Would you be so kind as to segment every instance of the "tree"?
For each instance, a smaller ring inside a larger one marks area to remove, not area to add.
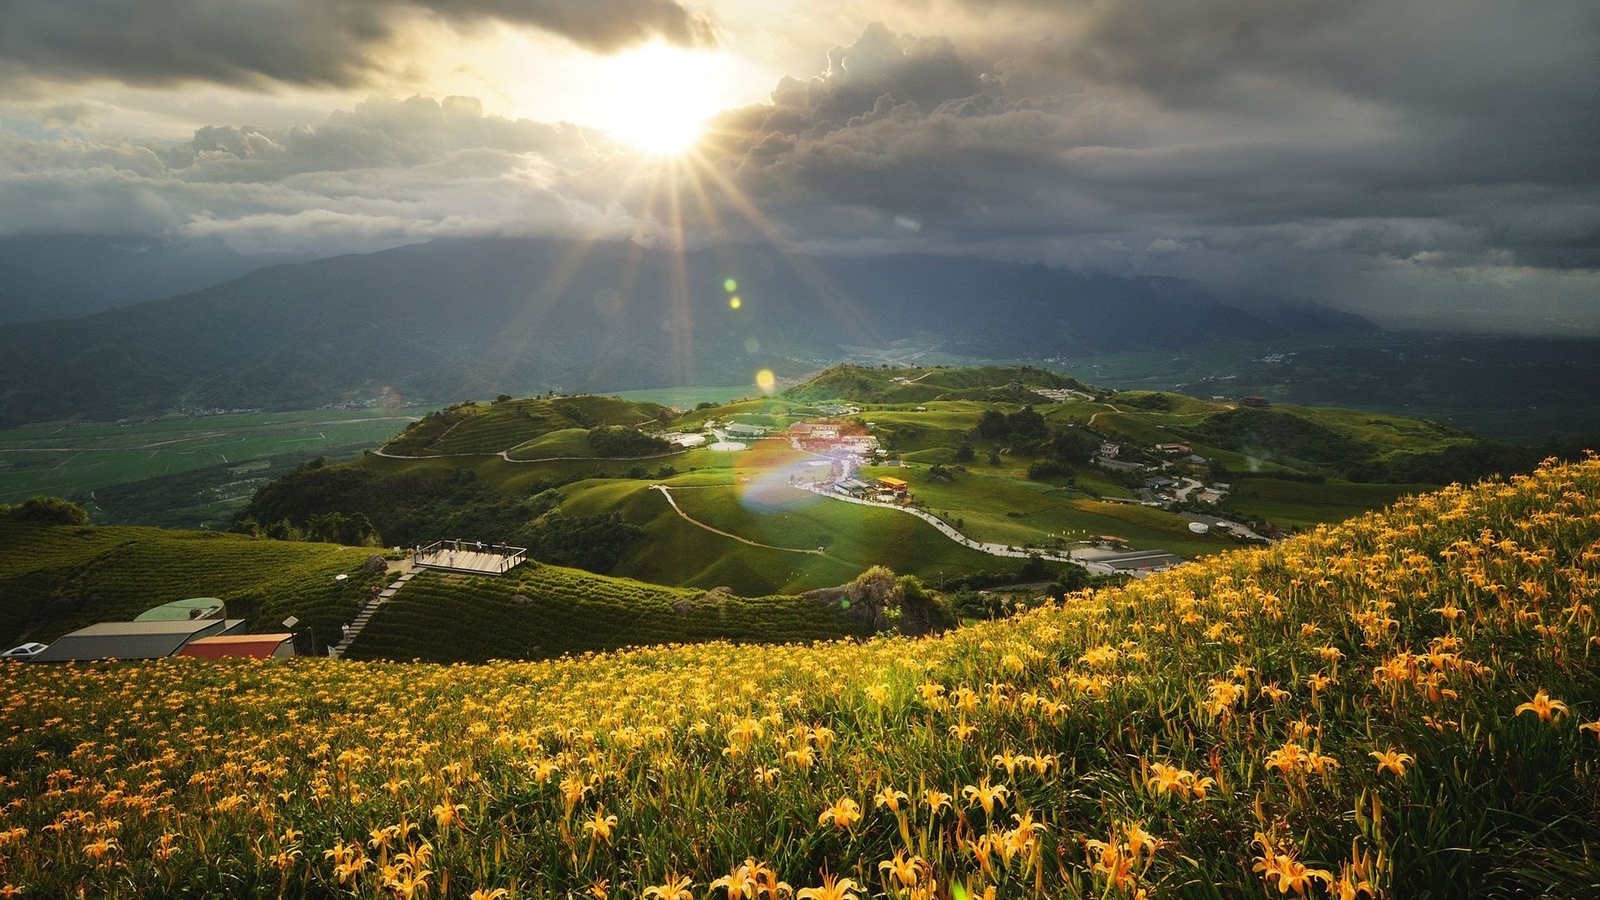
[[[998,466],[1001,462],[999,449],[992,449],[988,456],[988,461],[991,466]]]
[[[79,504],[55,497],[36,496],[14,506],[0,506],[0,518],[21,523],[75,526],[88,525],[90,521],[87,511]]]
[[[894,572],[886,566],[874,565],[860,574],[846,589],[846,596],[859,615],[876,630],[881,630],[889,625],[889,614],[896,599],[896,577]]]
[[[1030,405],[1005,417],[1006,431],[1012,438],[1031,439],[1044,437],[1048,431],[1044,418]]]
[[[970,441],[963,441],[956,449],[954,457],[957,462],[971,462],[975,457],[975,449]]]
[[[909,636],[918,636],[945,631],[955,627],[959,622],[954,606],[944,595],[927,590],[919,579],[911,575],[905,575],[896,580],[895,587],[901,612],[899,624],[900,633]]]
[[[990,409],[983,412],[976,427],[978,434],[983,437],[992,439],[1002,437],[1007,433],[1007,420],[1005,415],[996,409]]]

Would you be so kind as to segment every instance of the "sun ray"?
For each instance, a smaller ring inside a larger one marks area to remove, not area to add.
[[[727,176],[702,156],[692,153],[685,160],[695,166],[718,188],[737,212],[764,237],[831,313],[839,317],[845,328],[864,341],[876,341],[880,336],[856,303],[840,291],[832,281],[806,258],[794,252],[786,237]]]

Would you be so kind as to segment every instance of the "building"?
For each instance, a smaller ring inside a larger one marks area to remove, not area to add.
[[[909,493],[909,485],[906,481],[896,478],[884,476],[877,479],[879,485],[881,489],[897,494],[902,495]]]
[[[1171,568],[1184,562],[1182,558],[1169,552],[1157,550],[1133,551],[1119,551],[1103,549],[1078,549],[1071,552],[1072,558],[1083,564],[1088,571],[1097,574],[1123,574],[1138,578]]]
[[[836,492],[853,497],[861,497],[871,489],[870,485],[858,478],[848,478],[835,483],[833,487]]]
[[[1159,443],[1154,446],[1156,450],[1163,453],[1176,454],[1187,454],[1191,452],[1191,447],[1185,443],[1172,442],[1168,443]]]
[[[1270,402],[1264,397],[1257,395],[1250,395],[1242,398],[1239,402],[1241,406],[1256,408],[1266,408],[1270,407]]]
[[[1146,468],[1141,464],[1133,462],[1097,456],[1093,461],[1098,466],[1115,471],[1134,472],[1142,472]]]
[[[194,639],[228,633],[231,624],[242,631],[244,620],[226,620],[218,618],[97,623],[62,636],[34,658],[34,662],[58,662],[114,659],[125,660],[162,658],[172,656]]]
[[[160,621],[184,621],[194,619],[225,619],[225,607],[222,600],[212,597],[198,597],[174,601],[150,609],[135,617],[135,622]]]
[[[740,423],[730,423],[723,430],[727,436],[737,438],[752,438],[764,436],[767,432],[767,428],[763,426]]]
[[[294,656],[293,634],[288,633],[269,633],[207,636],[191,640],[178,651],[177,656],[209,659],[230,658],[249,658],[256,659],[285,658]]]

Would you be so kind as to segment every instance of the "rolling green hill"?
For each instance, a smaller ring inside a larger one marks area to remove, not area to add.
[[[895,469],[868,469],[866,475],[903,478],[923,508],[976,542],[1057,551],[1094,536],[1114,535],[1136,549],[1164,549],[1187,558],[1214,553],[1238,542],[1223,532],[1195,535],[1189,514],[1213,514],[1288,530],[1338,520],[1439,484],[1530,469],[1542,452],[1488,441],[1428,420],[1350,410],[1282,406],[1260,409],[1159,391],[1103,392],[1037,368],[872,368],[836,367],[782,394],[698,408],[675,419],[666,408],[601,397],[541,398],[452,407],[424,419],[377,454],[350,465],[300,470],[260,492],[246,511],[256,527],[303,523],[320,511],[365,516],[387,544],[412,544],[457,535],[529,545],[542,560],[668,585],[731,589],[746,596],[790,593],[839,584],[877,562],[933,582],[1017,569],[1019,562],[965,547],[904,512],[849,505],[796,490],[790,483],[815,480],[817,458],[775,437],[740,453],[695,449],[658,459],[593,459],[596,434],[639,435],[625,426],[695,429],[717,420],[778,428],[821,417],[829,402],[849,404],[851,424],[868,428],[902,463]],[[1222,504],[1165,509],[1134,503],[1147,477],[1160,471],[1195,487],[1222,480],[1234,485]],[[1149,472],[1127,474],[1092,464],[1090,457],[1105,441],[1123,446],[1121,458],[1149,464]],[[1205,460],[1196,464],[1152,449],[1166,442],[1185,442]],[[653,485],[671,490],[677,509]]]
[[[509,453],[517,457],[525,447],[533,448],[543,439],[559,434],[569,437],[602,426],[655,427],[676,417],[668,408],[652,403],[631,402],[612,397],[586,395],[573,397],[508,399],[487,404],[465,403],[448,407],[413,423],[383,447],[385,453],[401,456],[437,456]],[[557,455],[592,456],[602,455],[581,441],[561,441]],[[540,458],[543,453],[533,453],[528,458]]]
[[[866,635],[868,628],[837,605],[790,596],[744,598],[727,593],[668,588],[627,579],[609,578],[577,570],[529,563],[498,579],[429,572],[414,579],[378,612],[348,650],[348,658],[480,662],[492,659],[542,659],[629,646],[724,640],[742,643],[783,643]]]
[[[341,624],[350,622],[375,586],[390,577],[362,569],[372,550],[325,544],[254,539],[236,535],[129,527],[0,525],[0,637],[1,649],[29,640],[48,641],[93,622],[127,620],[163,602],[197,596],[221,597],[231,618],[247,618],[252,631],[275,631],[290,614],[313,628],[320,644],[336,640]],[[719,639],[747,642],[807,641],[861,634],[862,623],[836,607],[791,596],[739,597],[730,592],[675,589],[533,562],[500,579],[423,573],[383,606],[349,651],[352,657],[451,662],[540,658],[641,644]],[[845,572],[833,584],[855,577],[860,568]]]
[[[95,622],[128,620],[164,602],[198,596],[213,596],[224,600],[230,618],[247,618],[253,631],[281,630],[280,622],[292,614],[314,629],[319,643],[338,634],[339,625],[350,620],[381,576],[361,570],[372,550],[325,544],[262,540],[231,534],[117,526],[43,526],[0,523],[0,643],[11,644],[31,640],[47,642],[64,633]]]

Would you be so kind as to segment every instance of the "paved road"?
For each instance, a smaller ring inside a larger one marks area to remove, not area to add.
[[[1203,483],[1192,478],[1184,477],[1185,485],[1175,491],[1175,497],[1178,502],[1186,502],[1189,496],[1193,491],[1203,488]]]
[[[1012,558],[1027,558],[1036,554],[1046,560],[1080,565],[1084,564],[1066,555],[1042,550],[1031,551],[1018,549],[1010,545],[977,541],[970,539],[939,518],[923,510],[851,497],[839,493],[824,485],[803,485],[797,484],[793,487],[827,498],[860,505],[891,509],[918,517],[929,523],[951,540],[975,550],[991,555]]]

